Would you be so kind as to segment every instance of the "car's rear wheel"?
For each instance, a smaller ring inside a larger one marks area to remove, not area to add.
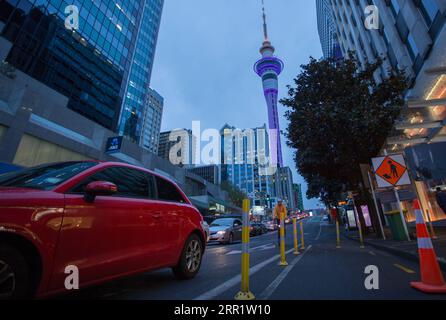
[[[23,255],[16,249],[8,245],[0,245],[0,300],[6,300],[23,299],[27,297],[29,285],[29,274],[28,265]]]
[[[183,249],[178,265],[172,269],[176,277],[181,280],[185,280],[194,278],[198,272],[201,266],[202,259],[203,253],[203,242],[196,234],[192,234],[187,240]]]

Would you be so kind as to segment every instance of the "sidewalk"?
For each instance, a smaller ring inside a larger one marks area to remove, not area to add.
[[[419,261],[417,241],[416,240],[416,232],[414,223],[408,225],[412,241],[397,241],[393,240],[390,231],[385,227],[386,241],[381,238],[377,238],[375,234],[366,235],[364,239],[365,244],[393,254],[402,257],[415,261]],[[438,238],[439,239],[432,240],[434,247],[440,266],[443,271],[446,271],[446,221],[442,220],[434,224],[434,230]],[[343,232],[345,237],[359,242],[359,235],[357,231]]]

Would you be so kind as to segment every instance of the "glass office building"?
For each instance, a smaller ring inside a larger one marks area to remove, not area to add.
[[[67,2],[60,0],[2,0],[0,4],[0,35],[12,43],[12,48],[6,60],[17,68],[51,87],[69,98],[68,107],[82,114],[105,127],[126,135],[134,141],[140,141],[142,117],[148,92],[152,66],[163,3],[163,0],[80,0]],[[65,21],[69,14],[65,12],[68,5],[75,5],[79,11],[79,29],[69,30],[65,28]]]

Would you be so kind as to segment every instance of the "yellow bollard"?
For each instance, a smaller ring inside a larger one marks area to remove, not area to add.
[[[285,220],[286,216],[281,213],[280,220],[280,255],[281,259],[279,265],[282,266],[288,266],[288,264],[286,260],[285,245]]]
[[[294,243],[294,254],[296,255],[300,255],[300,253],[298,247],[298,238],[297,223],[297,219],[295,218],[293,218],[293,225]]]
[[[241,291],[235,296],[235,300],[243,300],[245,301],[250,300],[254,300],[255,298],[254,294],[250,292],[249,283],[250,257],[249,251],[250,233],[249,211],[250,209],[250,200],[246,198],[243,202],[243,218],[242,241],[242,256],[241,279]]]
[[[300,222],[301,239],[301,249],[304,250],[305,250],[304,232],[303,221]]]
[[[340,221],[336,220],[336,231],[337,235],[336,248],[341,248],[340,237],[340,229],[339,222]]]

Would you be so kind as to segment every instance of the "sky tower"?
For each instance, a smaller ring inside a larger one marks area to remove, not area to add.
[[[263,24],[264,39],[263,44],[260,50],[262,57],[254,66],[255,72],[262,78],[263,88],[268,110],[269,126],[270,147],[271,161],[273,165],[276,164],[280,167],[283,167],[282,151],[281,146],[280,128],[278,114],[278,110],[277,106],[278,102],[278,78],[284,67],[284,62],[274,55],[275,49],[272,45],[268,37],[264,0],[262,0]]]

